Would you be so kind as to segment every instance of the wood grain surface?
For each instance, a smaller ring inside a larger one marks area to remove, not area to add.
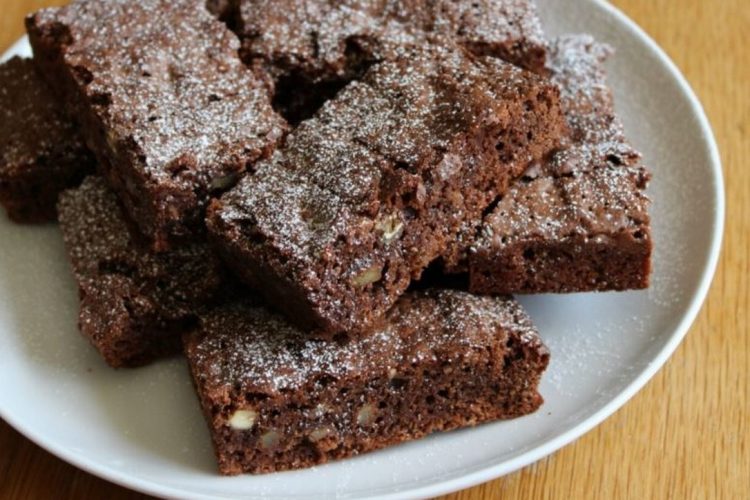
[[[613,2],[645,29],[664,48],[686,75],[705,107],[716,134],[724,162],[727,190],[727,226],[722,256],[711,293],[689,335],[663,370],[628,404],[599,427],[547,459],[511,475],[444,498],[454,500],[553,498],[569,499],[632,498],[750,498],[750,349],[748,313],[750,306],[748,287],[750,270],[750,52],[746,39],[750,33],[750,2],[746,0],[618,0]],[[98,479],[53,457],[0,421],[0,499],[133,499],[146,497]],[[23,15],[41,7],[65,3],[58,0],[0,0],[0,49],[5,49],[23,33]]]

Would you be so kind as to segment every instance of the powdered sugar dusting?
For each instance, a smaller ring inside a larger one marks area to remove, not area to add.
[[[237,55],[239,43],[235,36],[206,10],[203,0],[85,1],[79,0],[64,8],[41,10],[35,17],[37,24],[48,30],[61,25],[67,30],[70,40],[63,48],[64,61],[75,75],[77,84],[91,102],[93,110],[107,134],[107,151],[99,152],[108,156],[114,165],[131,164],[154,182],[182,182],[204,188],[229,165],[244,164],[255,160],[279,139],[284,127],[279,117],[272,111],[265,86],[242,64]]]
[[[361,80],[351,83],[290,135],[284,147],[220,199],[209,215],[209,228],[236,255],[295,287],[299,301],[310,305],[318,317],[340,323],[325,328],[349,331],[365,328],[363,316],[381,317],[417,274],[443,251],[467,219],[478,220],[497,186],[514,166],[499,160],[493,134],[507,134],[530,125],[524,102],[538,100],[549,88],[536,77],[506,63],[494,60],[475,61],[455,46],[402,47],[397,58],[374,65]],[[553,132],[554,120],[548,129],[535,130],[537,138],[529,139],[538,150]],[[507,151],[527,150],[521,145],[508,145]]]
[[[124,215],[115,195],[100,177],[88,177],[78,189],[66,191],[61,195],[58,210],[63,236],[76,279],[82,288],[96,288],[106,295],[119,294],[136,304],[141,303],[158,309],[163,317],[173,318],[192,314],[215,294],[224,278],[221,265],[206,244],[198,243],[183,246],[168,253],[155,254],[142,247],[132,236]],[[156,326],[141,325],[146,329]]]
[[[596,241],[628,232],[639,238],[648,238],[649,202],[644,191],[650,175],[637,163],[641,156],[626,142],[621,124],[615,115],[613,101],[602,64],[612,50],[597,43],[589,36],[572,36],[559,39],[551,45],[549,65],[552,80],[561,88],[561,101],[571,129],[571,143],[548,162],[534,167],[502,199],[495,210],[486,220],[474,250],[506,247],[528,239],[561,240],[576,235],[582,235]]]
[[[471,356],[473,350],[505,344],[510,335],[533,350],[545,350],[529,318],[513,299],[478,297],[456,291],[432,291],[406,296],[389,314],[385,324],[368,335],[342,343],[313,340],[278,317],[262,309],[240,304],[211,312],[203,320],[200,337],[189,340],[192,366],[198,366],[197,375],[203,377],[210,391],[240,387],[245,392],[273,395],[289,390],[296,390],[323,376],[338,378],[363,375],[365,380],[380,376],[387,376],[390,371],[406,364]]]
[[[87,167],[89,162],[83,142],[75,129],[74,124],[60,113],[57,103],[44,83],[38,76],[30,59],[14,58],[0,66],[0,157],[0,177],[7,178],[23,174],[34,168],[40,169],[40,175],[56,166],[40,164],[37,160],[51,159],[59,163],[72,163],[80,160],[82,168]]]
[[[531,66],[539,65],[544,53],[544,39],[534,3],[526,0],[479,0],[471,2],[434,1],[352,0],[339,1],[325,0],[278,0],[271,2],[264,0],[241,0],[239,12],[244,55],[250,61],[259,60],[272,66],[272,71],[303,73],[312,80],[349,78],[363,60],[383,60],[397,46],[413,42],[427,35],[451,39],[478,53],[489,54]]]

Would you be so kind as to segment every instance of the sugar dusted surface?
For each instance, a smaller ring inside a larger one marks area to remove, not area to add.
[[[205,244],[198,243],[183,246],[168,253],[155,254],[147,250],[133,238],[121,208],[114,194],[100,177],[88,177],[78,189],[66,191],[61,195],[58,208],[63,236],[76,279],[80,283],[95,284],[103,289],[113,288],[112,283],[124,283],[124,290],[131,290],[137,295],[134,300],[145,300],[156,306],[167,316],[176,317],[195,313],[195,307],[217,287],[221,279],[219,263]]]
[[[247,177],[222,198],[222,209],[219,215],[227,224],[250,220],[265,235],[274,235],[273,243],[291,251],[297,260],[308,261],[355,223],[365,232],[372,229],[379,206],[379,192],[383,175],[400,167],[416,173],[434,168],[440,154],[451,147],[453,140],[481,122],[491,120],[496,109],[477,109],[476,102],[499,101],[528,85],[523,72],[506,64],[471,64],[455,50],[432,47],[415,52],[405,51],[398,61],[383,63],[371,69],[364,81],[352,83],[333,100],[326,103],[314,118],[304,123],[288,137],[285,147],[257,168],[259,175]],[[438,175],[447,179],[460,174],[457,164],[455,169],[449,154],[436,169]],[[460,99],[470,88],[477,94],[484,92],[484,99]],[[450,92],[435,83],[442,80],[450,83]]]
[[[0,65],[0,155],[0,176],[12,176],[37,165],[38,158],[53,158],[69,162],[76,160],[81,151],[85,150],[82,139],[78,135],[72,122],[59,113],[58,106],[45,84],[37,75],[30,59],[15,58]]]
[[[634,233],[645,228],[649,222],[648,210],[649,202],[644,190],[651,175],[639,164],[640,155],[625,139],[623,128],[615,113],[612,95],[607,85],[603,62],[611,53],[611,48],[597,43],[588,35],[562,37],[551,44],[548,63],[552,80],[561,90],[561,102],[571,129],[570,143],[549,161],[533,166],[519,182],[501,199],[496,208],[486,219],[474,249],[501,248],[533,237],[548,241],[561,240],[569,236],[584,234],[596,240],[627,231]]]
[[[270,2],[266,0],[240,0],[241,36],[243,40],[246,57],[274,64],[277,70],[299,71],[316,78],[343,77],[352,71],[349,65],[350,50],[355,47],[369,59],[382,61],[394,47],[404,43],[412,43],[426,35],[447,37],[474,49],[523,61],[525,50],[544,50],[544,38],[534,3],[526,0],[433,1],[353,0],[338,1],[326,0],[286,0]]]
[[[334,102],[322,109],[318,116],[321,121],[330,121],[340,130],[351,130],[354,140],[370,147],[390,160],[406,164],[416,170],[430,168],[430,162],[436,159],[435,152],[450,150],[456,137],[481,124],[493,123],[503,108],[501,103],[529,89],[532,84],[528,75],[511,65],[490,60],[470,62],[462,51],[447,43],[440,46],[431,45],[417,49],[401,48],[396,59],[373,66],[362,82],[370,87],[369,92],[361,90],[361,85],[354,85],[337,100],[348,108],[348,113],[341,113]]]
[[[241,221],[253,221],[261,234],[275,235],[271,241],[280,251],[293,255],[302,262],[311,263],[316,255],[335,241],[339,234],[343,234],[353,218],[344,199],[340,196],[320,187],[304,178],[289,171],[279,164],[280,160],[278,153],[270,162],[259,165],[260,174],[251,181],[243,182],[223,198],[224,203],[220,217],[231,224]],[[279,200],[284,200],[284,206],[279,206]]]
[[[283,301],[293,288],[295,300],[315,318],[310,321],[329,332],[356,331],[385,312],[428,263],[439,255],[466,219],[478,219],[504,176],[510,176],[514,165],[501,160],[489,135],[525,126],[512,119],[523,111],[522,96],[541,101],[539,94],[550,90],[540,78],[501,61],[470,58],[459,47],[443,46],[403,47],[397,58],[373,65],[361,80],[351,83],[288,136],[285,145],[269,160],[258,164],[255,175],[247,176],[212,206],[208,216],[210,232],[219,240],[235,269],[252,269],[249,281],[259,280],[258,273],[269,273],[284,284],[286,297],[276,296],[268,300]],[[377,275],[363,286],[356,281],[368,271]],[[398,227],[394,240],[384,238],[388,226]],[[550,129],[538,131],[538,141],[555,132]],[[519,164],[529,158],[517,158]]]
[[[80,464],[109,477],[117,476],[136,486],[136,475],[151,482],[153,495],[170,488],[174,497],[192,494],[240,496],[251,490],[267,496],[344,496],[354,491],[382,494],[416,488],[426,496],[437,495],[440,486],[427,487],[470,470],[507,471],[561,435],[578,435],[592,423],[591,415],[604,416],[623,401],[618,396],[661,365],[665,346],[673,345],[684,330],[677,330],[693,300],[712,238],[716,194],[708,141],[701,138],[697,112],[683,95],[675,95],[675,81],[643,44],[633,43],[631,31],[615,19],[603,17],[604,22],[586,25],[604,9],[591,9],[588,2],[543,1],[547,28],[562,33],[591,29],[618,48],[618,55],[608,67],[629,135],[656,172],[649,191],[654,199],[654,234],[657,239],[654,283],[647,293],[542,296],[523,299],[554,355],[541,389],[546,401],[542,411],[523,419],[430,438],[411,445],[300,472],[228,479],[216,475],[215,461],[191,383],[186,376],[184,360],[176,359],[135,371],[113,371],[102,364],[83,340],[77,340],[75,311],[77,300],[57,228],[51,226],[32,230],[3,221],[1,306],[4,312],[2,371],[9,419],[28,423],[50,447],[83,450]],[[592,348],[585,339],[593,339],[598,343]]]
[[[137,157],[141,168],[154,180],[170,183],[177,172],[188,184],[198,180],[209,183],[204,177],[223,163],[255,160],[262,150],[277,141],[284,127],[271,108],[265,87],[241,63],[236,53],[239,47],[239,41],[205,9],[203,0],[86,1],[78,0],[65,8],[42,10],[37,16],[41,25],[60,23],[70,32],[71,42],[65,49],[65,63],[79,72],[77,76],[89,99],[106,104],[95,108],[106,127],[112,155],[126,154],[120,148],[126,148]],[[194,171],[181,174],[180,169],[192,165]]]
[[[477,297],[462,292],[444,290],[404,296],[389,314],[384,324],[368,335],[341,343],[313,340],[278,317],[261,308],[240,304],[213,311],[203,318],[200,337],[189,341],[195,342],[191,361],[206,382],[206,389],[212,391],[241,387],[243,391],[274,395],[284,391],[298,389],[321,376],[340,378],[362,376],[366,379],[380,375],[387,376],[390,370],[406,364],[454,357],[471,356],[472,351],[503,343],[512,335],[523,344],[544,349],[533,325],[523,309],[513,299]]]

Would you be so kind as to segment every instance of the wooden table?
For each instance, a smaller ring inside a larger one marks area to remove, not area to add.
[[[750,5],[747,0],[618,0],[614,1],[664,47],[687,76],[704,105],[716,133],[722,154],[727,185],[728,216],[723,254],[710,295],[688,337],[665,368],[631,402],[596,429],[554,455],[520,472],[445,498],[468,500],[499,498],[748,498],[750,487],[750,341],[748,278],[750,270],[750,54],[746,39],[750,32]],[[89,475],[48,454],[0,421],[0,499],[70,498],[97,499],[132,499],[145,497]],[[23,33],[22,16],[40,7],[65,3],[61,0],[1,0],[0,48],[6,48]]]

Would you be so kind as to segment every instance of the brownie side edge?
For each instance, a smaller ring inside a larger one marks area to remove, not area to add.
[[[370,339],[361,340],[347,354],[345,345],[326,343],[316,348],[313,340],[304,338],[302,347],[282,347],[266,339],[263,325],[271,321],[273,330],[284,338],[278,343],[295,344],[305,335],[265,312],[239,309],[240,321],[230,312],[226,323],[249,331],[235,331],[226,336],[226,327],[217,328],[215,321],[228,310],[217,310],[204,317],[204,325],[184,336],[185,351],[204,415],[211,431],[220,470],[223,474],[264,473],[308,467],[424,437],[429,434],[525,415],[538,409],[543,400],[536,388],[549,361],[549,354],[521,309],[503,298],[474,298],[460,292],[433,291],[403,298],[391,314],[387,325],[373,332]],[[270,364],[269,352],[276,352],[282,363]],[[471,324],[477,313],[486,317],[478,325]],[[256,368],[248,372],[244,367],[255,358]],[[414,321],[419,317],[432,320],[424,324]]]

